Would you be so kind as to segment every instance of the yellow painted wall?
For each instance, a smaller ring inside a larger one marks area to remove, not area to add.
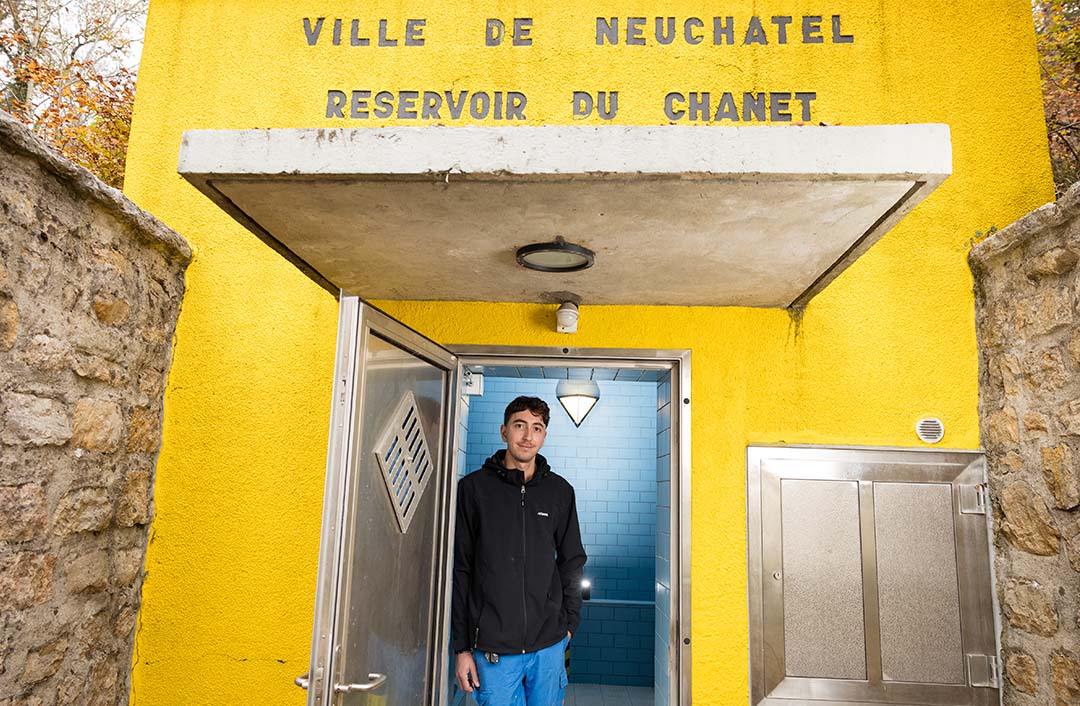
[[[387,125],[392,121],[326,120],[323,112],[328,88],[521,90],[529,94],[528,124],[571,124],[569,97],[572,90],[620,90],[620,124],[664,124],[660,98],[672,90],[815,90],[813,121],[844,124],[939,122],[951,125],[955,172],[931,197],[813,301],[799,322],[783,311],[720,307],[584,307],[575,346],[689,348],[693,350],[693,700],[696,706],[741,704],[747,701],[744,493],[744,447],[751,442],[916,445],[911,425],[926,413],[941,417],[948,429],[944,447],[978,446],[973,300],[964,256],[976,232],[1005,224],[1052,197],[1029,4],[1026,0],[903,0],[811,2],[804,0],[730,0],[721,10],[743,22],[751,15],[841,14],[852,45],[741,47],[595,47],[595,16],[654,15],[653,4],[615,0],[522,2],[152,1],[131,137],[126,192],[185,236],[196,249],[177,332],[155,493],[156,506],[133,670],[133,701],[140,706],[183,704],[302,704],[303,695],[290,680],[307,669],[337,303],[214,207],[175,173],[181,135],[184,129]],[[377,302],[381,307],[439,342],[558,346],[568,339],[552,332],[552,308],[537,305]],[[307,47],[302,17],[428,18],[425,47]],[[484,18],[533,17],[533,47],[483,47]],[[663,15],[712,17],[716,3],[665,2]]]

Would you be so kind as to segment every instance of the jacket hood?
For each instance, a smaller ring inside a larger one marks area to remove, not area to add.
[[[507,469],[503,462],[506,453],[506,449],[501,449],[487,459],[483,465],[484,470],[493,473],[506,482],[519,486],[524,484],[524,472],[516,469]],[[544,456],[537,454],[535,459],[536,469],[533,478],[529,481],[529,485],[539,482],[550,472],[550,466]]]

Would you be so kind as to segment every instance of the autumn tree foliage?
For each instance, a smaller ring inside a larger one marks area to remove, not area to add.
[[[1046,120],[1055,184],[1059,195],[1072,184],[1080,180],[1080,0],[1032,0],[1041,70]]]
[[[104,181],[118,188],[122,185],[136,74],[125,65],[140,34],[148,0],[0,0],[0,108],[29,125],[41,139],[51,144],[71,160],[90,169]]]

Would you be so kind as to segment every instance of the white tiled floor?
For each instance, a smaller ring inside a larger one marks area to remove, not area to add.
[[[654,702],[654,693],[652,688],[614,685],[584,684],[576,683],[568,686],[565,695],[564,706],[652,706]]]

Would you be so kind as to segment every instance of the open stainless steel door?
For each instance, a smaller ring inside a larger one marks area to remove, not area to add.
[[[445,649],[446,555],[449,530],[454,403],[457,378],[456,356],[356,298],[342,292],[310,671],[296,683],[308,689],[308,706],[350,705],[425,706],[432,704]]]

